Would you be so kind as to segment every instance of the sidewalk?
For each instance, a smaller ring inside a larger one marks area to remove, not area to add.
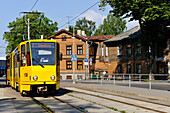
[[[72,82],[68,81],[61,81],[61,87],[64,86],[74,86],[87,88],[91,89],[95,89],[100,90],[113,92],[127,95],[131,95],[143,97],[154,99],[162,100],[166,101],[170,101],[170,91],[159,90],[151,89],[152,90],[145,88],[140,88],[134,87],[122,86],[110,84],[100,84],[96,81],[95,83],[94,81],[92,82],[87,80],[82,82],[78,80],[76,84],[72,84]]]

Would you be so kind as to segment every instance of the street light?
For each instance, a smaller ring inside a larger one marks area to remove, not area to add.
[[[75,28],[79,28],[78,27],[74,27],[73,25],[73,38],[72,36],[73,40],[73,55],[75,55],[75,39],[74,34],[75,36],[74,32]],[[73,84],[76,84],[75,77],[75,61],[73,61]]]

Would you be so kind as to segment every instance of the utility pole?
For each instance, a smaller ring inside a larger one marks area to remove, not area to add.
[[[73,25],[73,55],[75,55],[75,43],[74,30],[75,29]],[[75,61],[73,61],[73,84],[77,83],[75,81]]]
[[[28,19],[28,40],[30,40],[30,32],[29,21],[29,17]]]
[[[28,22],[26,23],[28,26],[28,40],[30,40],[30,22],[28,17]],[[21,12],[19,13],[28,14],[45,14],[42,12]],[[25,18],[26,20],[26,15]],[[23,37],[24,37],[24,36],[23,35]]]

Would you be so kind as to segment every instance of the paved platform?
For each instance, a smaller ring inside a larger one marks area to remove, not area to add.
[[[166,90],[160,90],[144,88],[133,87],[123,86],[116,85],[110,84],[105,83],[101,84],[97,81],[91,81],[87,80],[81,81],[77,81],[76,84],[74,84],[70,81],[67,80],[63,81],[62,79],[61,83],[61,87],[64,86],[77,86],[87,88],[85,87],[92,89],[96,89],[105,91],[109,91],[117,93],[129,95],[133,95],[143,97],[154,99],[164,100],[165,101],[169,101],[170,103],[170,90],[164,91]],[[165,85],[169,85],[169,90],[170,88],[170,83],[168,83]]]
[[[31,97],[22,97],[20,93],[15,91],[15,90],[10,87],[7,86],[5,82],[5,78],[0,77],[0,113],[42,113],[47,112],[38,105],[29,98]]]

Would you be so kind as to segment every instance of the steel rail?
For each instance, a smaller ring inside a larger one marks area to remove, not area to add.
[[[53,96],[52,96],[54,99],[66,104],[80,111],[84,113],[88,113],[89,112],[79,107],[73,105],[61,99],[57,98]]]
[[[49,113],[54,113],[54,111],[53,111],[48,107],[44,105],[44,104],[33,97],[31,97],[34,102],[35,100],[35,104],[36,103],[39,105]]]
[[[113,101],[115,102],[121,103],[126,105],[134,106],[134,107],[142,108],[142,109],[150,110],[150,111],[159,112],[159,113],[168,113],[163,111],[157,110],[151,108],[145,107],[144,106],[136,105],[136,104],[128,103],[128,102],[123,102],[123,101],[120,101],[115,99],[111,99],[111,98],[103,97],[98,95],[90,94],[89,93],[81,92],[80,91],[74,91],[74,90],[67,89],[67,90],[72,91],[72,93],[81,93],[81,94],[90,95],[91,96],[97,97],[102,99]],[[66,88],[65,88],[66,89]]]
[[[112,94],[104,92],[102,92],[90,89],[85,88],[81,88],[76,86],[74,87],[76,88],[89,91],[100,93],[114,96],[117,96],[130,99],[141,101],[153,104],[162,105],[163,106],[170,107],[170,105],[160,103],[146,100],[138,99],[134,97],[130,97],[117,94]],[[116,92],[115,91],[115,93],[116,93]],[[139,97],[139,96],[138,95],[138,97]]]

